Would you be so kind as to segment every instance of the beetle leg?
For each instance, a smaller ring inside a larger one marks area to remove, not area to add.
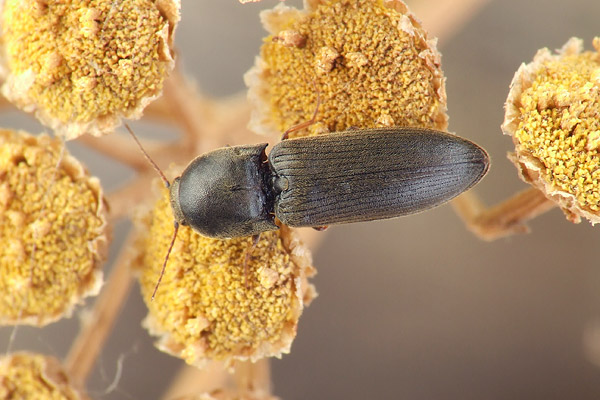
[[[282,136],[281,140],[287,140],[290,133],[303,129],[315,123],[320,103],[320,92],[319,92],[315,82],[313,80],[313,85],[317,94],[317,104],[315,110],[311,119],[296,125],[286,130]]]
[[[328,226],[316,226],[311,228],[315,229],[313,230],[320,231],[324,231],[328,229],[330,227]]]
[[[312,117],[311,120],[303,122],[292,127],[285,131],[281,138],[281,140],[287,140],[289,136],[290,133],[303,129],[315,123],[316,122],[314,118],[317,115],[313,115],[313,119]]]

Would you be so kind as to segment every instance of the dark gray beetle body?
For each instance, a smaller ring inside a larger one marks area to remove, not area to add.
[[[222,148],[196,158],[171,185],[171,200],[177,221],[192,228],[205,236],[223,238],[246,236],[277,229],[274,220],[275,216],[285,224],[294,227],[315,227],[335,224],[391,218],[423,211],[448,201],[477,183],[487,172],[489,161],[486,152],[472,142],[450,134],[426,129],[408,128],[357,130],[305,138],[285,140],[274,146],[267,159],[265,152],[266,144]]]

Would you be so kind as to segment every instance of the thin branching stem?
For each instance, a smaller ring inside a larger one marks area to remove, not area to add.
[[[132,168],[137,171],[144,171],[149,169],[149,165],[142,154],[137,147],[135,143],[128,137],[114,133],[100,138],[89,135],[83,135],[78,138],[77,141],[116,161],[120,162]],[[161,146],[155,143],[150,143],[144,139],[144,148],[151,153],[158,153]]]
[[[130,263],[131,255],[129,251],[134,245],[135,238],[133,233],[130,233],[122,248],[110,277],[101,294],[96,301],[91,312],[83,321],[80,332],[70,349],[65,361],[65,369],[75,384],[83,387],[107,338],[111,332],[117,317],[128,295],[133,282],[133,277],[130,270]]]
[[[469,229],[482,239],[489,241],[514,234],[526,233],[530,230],[524,223],[556,207],[556,203],[549,199],[538,189],[531,187],[494,206],[489,208],[484,205],[473,191],[467,192],[456,198],[452,203],[456,212],[463,220]]]
[[[263,359],[256,362],[246,361],[236,363],[234,377],[235,385],[238,393],[243,394],[250,394],[254,393],[262,395],[267,395],[271,393],[271,384],[270,363],[268,359]]]
[[[185,141],[191,142],[199,138],[207,136],[211,134],[205,129],[206,125],[206,113],[210,102],[202,97],[196,89],[194,84],[185,78],[179,68],[175,68],[172,74],[165,83],[162,100],[164,105],[168,108],[173,116],[173,120],[177,122],[182,129],[185,135]]]
[[[132,216],[132,212],[141,204],[147,202],[149,198],[154,198],[150,189],[152,180],[156,178],[154,174],[149,171],[148,173],[139,175],[134,181],[112,192],[107,195],[108,204],[110,205],[109,214],[109,221],[115,221],[123,217]]]
[[[411,11],[423,21],[423,24],[432,35],[439,38],[440,42],[444,43],[449,40],[456,33],[480,10],[491,0],[421,0],[411,3]]]
[[[211,362],[201,370],[193,366],[183,365],[171,382],[171,386],[162,396],[162,400],[170,400],[198,394],[199,393],[208,393],[215,390],[227,387],[231,378],[230,374],[221,362]]]

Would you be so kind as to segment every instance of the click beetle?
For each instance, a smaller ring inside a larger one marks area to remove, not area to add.
[[[319,227],[337,224],[385,219],[416,213],[432,208],[448,201],[476,184],[486,173],[489,167],[489,159],[485,150],[470,141],[448,133],[424,128],[395,127],[389,128],[352,130],[330,134],[284,140],[274,146],[267,157],[265,143],[221,148],[195,158],[171,184],[162,176],[170,190],[170,197],[175,219],[175,232],[167,257],[172,247],[179,224],[188,226],[204,236],[216,238],[228,238],[255,235],[278,228],[274,218],[291,227]]]
[[[481,179],[488,169],[488,157],[484,150],[471,142],[450,134],[427,129],[407,128],[356,130],[324,135],[285,140],[275,145],[267,158],[265,150],[268,144],[247,145],[221,148],[200,156],[193,160],[179,177],[174,180],[170,188],[171,203],[177,221],[208,237],[225,238],[248,236],[278,228],[274,221],[275,217],[288,226],[297,227],[316,227],[391,218],[423,211],[446,202],[469,188]]]

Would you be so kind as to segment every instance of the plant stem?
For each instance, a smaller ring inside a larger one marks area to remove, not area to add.
[[[131,137],[120,135],[116,133],[100,138],[89,135],[83,135],[76,139],[77,141],[116,161],[124,164],[132,168],[137,171],[142,171],[149,170],[151,167]],[[158,154],[165,145],[144,140],[143,145],[144,149],[150,154]]]
[[[482,203],[473,190],[463,194],[452,201],[455,210],[471,231],[481,238],[489,241],[513,234],[530,232],[525,222],[554,208],[556,204],[536,188],[532,187],[516,194],[512,197],[495,206],[488,208]]]
[[[235,371],[234,375],[235,385],[239,394],[253,394],[267,395],[271,393],[271,384],[270,363],[268,359],[262,359],[256,362],[247,361],[241,362],[237,362],[235,366]]]
[[[490,0],[421,0],[410,4],[411,11],[423,21],[423,25],[433,36],[438,37],[440,41],[446,42],[476,14]]]
[[[132,284],[133,280],[129,264],[131,256],[128,250],[134,246],[134,234],[130,233],[118,256],[116,263],[109,279],[95,303],[91,313],[84,320],[79,334],[72,345],[64,363],[65,369],[75,384],[83,387],[107,338],[110,333],[121,308],[124,304]]]
[[[112,192],[107,195],[108,202],[110,206],[109,215],[109,220],[113,222],[123,217],[130,217],[133,215],[132,210],[144,202],[155,198],[151,189],[152,184],[152,180],[157,177],[154,173],[150,174],[138,174],[135,180],[120,188]]]
[[[165,400],[170,400],[187,396],[192,396],[201,393],[208,393],[214,390],[225,388],[230,378],[230,374],[226,370],[222,363],[218,362],[212,362],[202,370],[192,366],[187,365],[183,365],[175,377],[172,381],[170,386],[167,391],[160,397]]]

